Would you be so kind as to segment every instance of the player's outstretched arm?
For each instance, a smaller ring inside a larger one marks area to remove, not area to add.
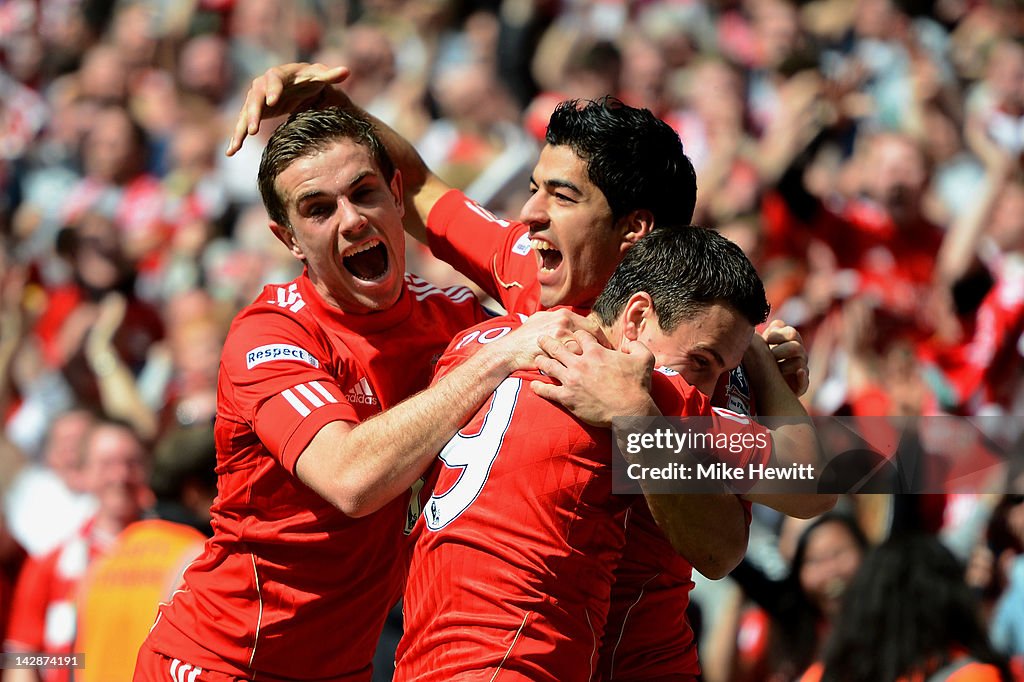
[[[807,413],[782,374],[777,358],[761,336],[755,335],[743,360],[743,365],[747,372],[758,401],[759,414],[766,416],[808,419]],[[774,456],[780,464],[807,464],[818,466],[819,446],[813,426],[809,422],[803,423],[797,422],[780,426],[772,430]],[[830,494],[772,494],[750,493],[743,497],[750,501],[768,506],[787,515],[799,518],[809,518],[829,511],[835,504],[838,496]]]
[[[539,347],[536,340],[542,336],[566,338],[579,329],[598,331],[593,321],[564,309],[535,314],[517,330],[483,347],[475,355],[430,387],[377,416],[358,424],[335,420],[322,428],[298,458],[296,470],[299,479],[349,516],[358,517],[372,513],[410,488],[445,445],[510,373],[533,366]]]
[[[426,220],[434,205],[451,187],[435,175],[426,165],[412,144],[391,128],[356,105],[340,87],[351,73],[345,66],[329,67],[323,64],[290,63],[273,67],[253,80],[238,115],[226,152],[229,157],[240,149],[246,137],[259,132],[262,121],[298,111],[335,106],[360,115],[372,121],[378,135],[403,178],[406,209],[403,223],[407,232],[420,242],[426,242]]]

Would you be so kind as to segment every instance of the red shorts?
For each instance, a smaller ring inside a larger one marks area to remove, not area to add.
[[[144,643],[139,652],[133,678],[133,682],[214,682],[246,682],[247,678],[241,678],[228,674],[197,668],[185,661],[167,656],[156,652],[149,647],[148,643]]]

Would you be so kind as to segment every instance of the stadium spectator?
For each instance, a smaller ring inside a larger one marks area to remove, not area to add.
[[[40,461],[23,468],[13,476],[6,494],[6,515],[7,526],[14,537],[33,556],[47,555],[74,534],[95,512],[96,500],[88,490],[83,475],[85,437],[94,428],[95,420],[93,414],[83,409],[75,409],[58,416],[50,427]]]
[[[234,92],[232,63],[229,58],[229,43],[224,37],[213,34],[205,33],[192,37],[183,45],[181,55],[178,61],[176,75],[183,95],[186,100],[193,98],[199,101],[193,105],[185,104],[186,108],[199,111],[205,108],[215,113],[223,106],[225,101]]]
[[[967,99],[968,114],[965,124],[965,137],[975,153],[989,165],[996,161],[995,156],[1001,154],[1018,157],[1024,152],[1024,46],[1012,39],[1001,39],[989,48],[985,78],[977,84]]]
[[[855,520],[839,513],[821,515],[804,528],[797,542],[787,577],[780,583],[774,583],[746,561],[734,573],[734,577],[757,608],[744,614],[738,625],[735,655],[729,679],[735,682],[789,680],[796,678],[818,657],[830,629],[835,627],[842,597],[854,576],[868,545],[863,532]]]
[[[113,222],[101,213],[87,211],[74,226],[66,228],[59,234],[58,247],[71,269],[71,280],[47,291],[44,309],[36,322],[34,334],[41,341],[43,357],[48,366],[58,371],[77,401],[86,404],[101,404],[109,416],[128,421],[146,438],[153,438],[155,426],[153,418],[135,398],[135,380],[146,365],[152,344],[164,337],[164,326],[158,309],[135,294],[136,273],[123,250],[123,243]]]
[[[112,547],[118,534],[131,523],[139,519],[143,511],[151,505],[151,493],[146,486],[147,453],[142,443],[130,428],[114,422],[98,422],[85,437],[82,473],[85,489],[97,498],[96,513],[70,538],[46,555],[30,558],[23,567],[17,581],[5,649],[12,652],[38,652],[50,655],[63,655],[75,652],[77,590],[89,567]],[[14,682],[58,682],[72,679],[70,668],[40,668],[8,670],[8,678]]]
[[[979,543],[970,564],[975,574],[969,584],[980,591],[984,601],[983,605],[989,607],[990,632],[993,644],[1003,655],[1020,657],[1024,654],[1024,625],[1022,603],[1024,596],[1024,511],[1024,498],[1019,493],[1002,496],[992,511],[983,543]],[[976,567],[980,562],[984,567],[982,574],[978,575]]]
[[[134,266],[143,270],[150,265],[145,261],[165,246],[168,237],[161,219],[165,200],[159,180],[147,172],[147,138],[144,130],[128,111],[118,105],[103,105],[94,115],[83,141],[82,161],[84,176],[63,203],[63,213],[66,223],[76,224],[90,211],[110,218],[117,229],[118,239],[125,255]]]
[[[90,567],[78,590],[76,651],[88,652],[88,664],[75,678],[88,682],[131,679],[138,651],[152,626],[156,611],[180,585],[184,568],[199,555],[206,539],[211,534],[209,510],[216,493],[215,446],[212,424],[170,432],[156,447],[150,485],[156,497],[155,517],[130,523],[118,536],[112,547]]]
[[[1013,412],[1018,395],[1016,390],[1024,367],[1015,359],[1020,357],[1016,341],[1024,332],[1024,222],[1021,211],[1024,206],[1024,187],[1016,159],[1000,152],[994,155],[994,162],[987,170],[985,183],[971,210],[954,223],[944,240],[936,273],[937,280],[948,298],[952,324],[920,353],[927,366],[940,370],[933,380],[944,407],[952,412],[997,413]]]
[[[954,682],[1009,682],[1013,679],[1007,661],[994,651],[980,622],[977,602],[963,581],[963,567],[936,538],[925,535],[895,536],[868,554],[848,589],[820,664],[816,665],[801,678],[805,682],[836,680],[848,681],[933,679]]]

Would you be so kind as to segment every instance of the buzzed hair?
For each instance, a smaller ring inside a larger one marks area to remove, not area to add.
[[[611,325],[619,316],[632,295],[641,291],[650,294],[662,331],[671,332],[683,321],[693,318],[712,304],[719,303],[733,307],[753,326],[764,322],[770,310],[762,282],[751,262],[739,247],[714,230],[700,227],[669,227],[656,228],[630,248],[594,304],[593,310],[605,325]]]

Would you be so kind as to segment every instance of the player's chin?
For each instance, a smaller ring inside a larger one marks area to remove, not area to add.
[[[563,287],[559,286],[546,286],[542,284],[540,288],[540,292],[539,303],[542,308],[550,308],[566,304],[566,296]]]
[[[402,290],[402,277],[389,276],[373,281],[368,281],[352,278],[348,285],[350,297],[354,303],[354,312],[373,312],[387,310],[396,304],[401,296]]]
[[[567,303],[566,298],[568,288],[563,273],[563,267],[559,266],[556,270],[545,270],[543,269],[538,271],[538,281],[540,288],[540,302],[543,307],[551,307]]]

